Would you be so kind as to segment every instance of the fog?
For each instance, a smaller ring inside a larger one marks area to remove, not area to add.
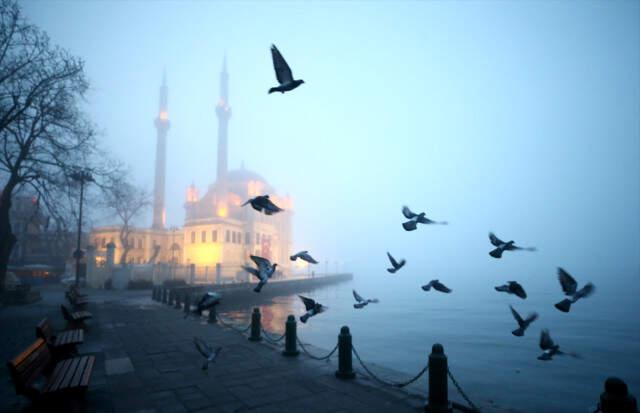
[[[219,93],[219,72],[226,53],[230,84],[229,169],[244,167],[259,173],[283,195],[290,194],[294,201],[293,249],[309,249],[323,264],[354,272],[358,281],[370,278],[380,282],[388,277],[386,251],[409,261],[404,272],[425,280],[439,277],[456,287],[468,280],[484,284],[519,277],[556,286],[555,267],[563,266],[579,280],[615,286],[619,281],[640,278],[640,8],[639,2],[288,2],[284,3],[160,2],[73,2],[23,2],[25,16],[48,32],[52,40],[84,59],[92,88],[85,108],[102,132],[103,145],[132,167],[136,182],[152,190],[159,86],[166,68],[169,91],[169,129],[167,159],[167,225],[183,226],[185,187],[194,182],[202,195],[215,179],[217,138],[215,107]],[[268,46],[276,44],[297,77],[306,83],[288,94],[266,94],[276,82]],[[501,261],[489,257],[488,231],[539,251],[507,253]],[[401,229],[403,204],[434,219],[449,221],[449,226],[423,226],[411,233]],[[620,285],[614,287],[638,294],[640,287]]]

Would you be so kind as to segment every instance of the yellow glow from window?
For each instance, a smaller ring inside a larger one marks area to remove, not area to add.
[[[221,262],[222,254],[221,249],[222,247],[220,243],[197,243],[195,244],[188,244],[185,248],[185,259],[189,262],[198,266],[215,266],[215,264]]]
[[[161,111],[159,115],[160,120],[168,120],[168,112],[166,111]]]
[[[226,206],[227,205],[219,205],[217,209],[217,215],[220,217],[227,217],[228,215],[228,210]]]

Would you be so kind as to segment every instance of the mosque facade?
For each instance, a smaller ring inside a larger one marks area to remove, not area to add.
[[[215,108],[218,121],[217,138],[217,168],[215,181],[201,194],[194,185],[187,186],[184,206],[185,218],[183,227],[166,228],[166,200],[165,193],[166,161],[166,146],[170,124],[168,108],[168,90],[165,76],[160,88],[159,111],[154,123],[157,131],[152,223],[149,228],[135,228],[128,237],[129,249],[127,261],[132,264],[161,263],[188,266],[193,264],[197,267],[213,270],[216,266],[224,268],[223,274],[228,277],[240,274],[242,265],[251,263],[249,255],[259,255],[277,263],[285,277],[288,272],[292,241],[291,236],[292,200],[288,197],[278,196],[273,188],[262,176],[243,167],[233,170],[228,170],[228,131],[232,112],[229,103],[229,92],[228,76],[225,58],[220,75],[220,96]],[[121,227],[117,226],[95,227],[89,237],[98,265],[105,261],[108,243],[115,243],[115,261],[118,262],[123,250],[119,235]],[[242,203],[250,198],[268,193],[271,199],[285,211],[267,217]]]

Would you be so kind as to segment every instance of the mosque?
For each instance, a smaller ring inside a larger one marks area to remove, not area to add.
[[[166,145],[170,124],[168,108],[168,89],[164,75],[160,91],[158,115],[154,123],[157,132],[152,224],[150,228],[135,228],[129,236],[129,249],[127,261],[134,264],[157,263],[213,268],[218,265],[230,271],[223,271],[230,276],[239,270],[241,265],[250,263],[249,255],[259,255],[277,263],[286,277],[290,264],[292,203],[291,198],[278,196],[272,186],[260,175],[243,168],[228,171],[228,128],[232,113],[229,101],[228,76],[225,58],[220,75],[220,96],[215,109],[218,120],[217,137],[217,177],[202,196],[194,185],[187,187],[185,201],[185,220],[182,228],[166,228],[165,180],[166,172]],[[91,231],[89,239],[95,250],[98,265],[105,260],[108,243],[115,243],[115,259],[117,263],[123,251],[119,238],[120,226],[97,227]],[[266,216],[254,210],[250,206],[240,207],[247,199],[268,193],[271,199],[285,211],[271,216]]]

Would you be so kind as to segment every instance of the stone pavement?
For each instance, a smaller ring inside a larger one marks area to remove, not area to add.
[[[283,357],[279,350],[265,343],[249,342],[244,335],[218,325],[210,325],[195,319],[184,320],[182,311],[151,301],[149,291],[138,292],[88,291],[91,302],[89,309],[94,315],[85,336],[85,342],[79,349],[80,353],[97,355],[96,366],[86,398],[86,412],[274,412],[419,412],[424,404],[423,398],[398,390],[382,389],[362,379],[343,381],[334,377],[335,362],[314,361],[302,354],[296,358]],[[58,304],[63,303],[63,291],[59,288],[44,288],[42,302],[27,306],[0,308],[0,326],[3,333],[0,352],[6,362],[34,340],[34,326],[43,316],[49,316],[57,330],[64,327]],[[30,404],[22,397],[16,396],[5,368],[0,375],[0,412],[20,412]],[[218,359],[206,372],[201,369],[203,359],[196,351],[192,341],[195,335],[210,343],[224,347]],[[318,354],[328,353],[317,349]]]

